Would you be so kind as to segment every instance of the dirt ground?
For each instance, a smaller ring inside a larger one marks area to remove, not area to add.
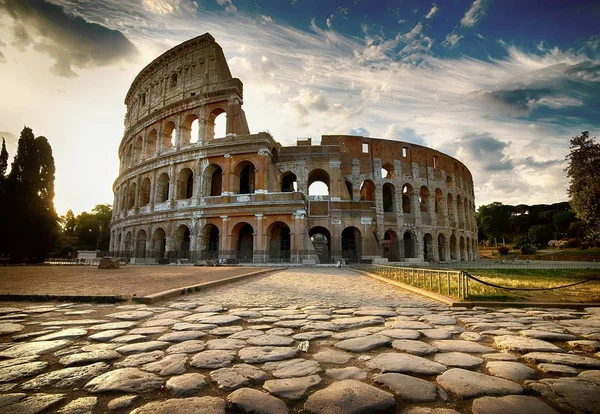
[[[0,266],[0,295],[46,295],[69,296],[120,296],[128,299],[135,296],[139,297],[165,290],[218,280],[266,269],[258,267],[204,267],[182,266],[126,266],[119,269],[111,269],[101,270],[94,266],[75,266],[41,265],[39,266]]]

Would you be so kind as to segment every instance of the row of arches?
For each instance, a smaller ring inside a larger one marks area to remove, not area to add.
[[[226,111],[219,107],[212,110],[203,122],[196,113],[190,114],[183,118],[179,124],[174,120],[168,120],[157,127],[151,127],[146,134],[139,134],[132,138],[125,146],[121,158],[121,168],[123,169],[152,156],[157,153],[164,152],[176,147],[197,143],[205,137],[207,139],[226,136]]]

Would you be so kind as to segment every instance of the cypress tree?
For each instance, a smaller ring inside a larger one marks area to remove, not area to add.
[[[6,149],[5,140],[3,136],[2,141],[2,147],[0,151],[0,257],[7,255],[7,225],[8,209],[6,197],[6,172],[8,164],[8,153]]]

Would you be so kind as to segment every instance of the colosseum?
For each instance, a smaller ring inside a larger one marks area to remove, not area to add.
[[[472,174],[460,161],[435,150],[410,143],[348,135],[324,135],[318,145],[309,138],[298,139],[295,146],[283,146],[267,132],[251,134],[242,108],[243,83],[232,76],[222,49],[208,33],[178,45],[155,59],[137,75],[126,96],[125,133],[119,147],[120,171],[113,187],[114,201],[110,248],[112,254],[140,263],[162,263],[216,259],[223,263],[288,263],[309,264],[351,262],[423,262],[476,260],[478,255]],[[225,131],[215,136],[215,124],[218,116],[224,117]]]

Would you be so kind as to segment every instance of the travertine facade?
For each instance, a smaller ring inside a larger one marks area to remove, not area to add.
[[[267,133],[250,134],[242,107],[243,85],[239,79],[232,78],[221,48],[208,33],[165,52],[139,73],[126,96],[127,111],[124,137],[119,147],[120,173],[114,184],[115,201],[111,233],[111,251],[115,254],[152,262],[169,258],[217,258],[243,262],[333,262],[340,259],[404,261],[473,260],[477,258],[477,233],[475,221],[473,182],[469,170],[458,160],[434,150],[414,144],[355,136],[323,136],[320,145],[311,145],[311,139],[299,140],[296,146],[282,146]],[[215,118],[221,114],[226,115],[226,137],[214,137]],[[315,181],[327,187],[328,195],[312,195]]]

